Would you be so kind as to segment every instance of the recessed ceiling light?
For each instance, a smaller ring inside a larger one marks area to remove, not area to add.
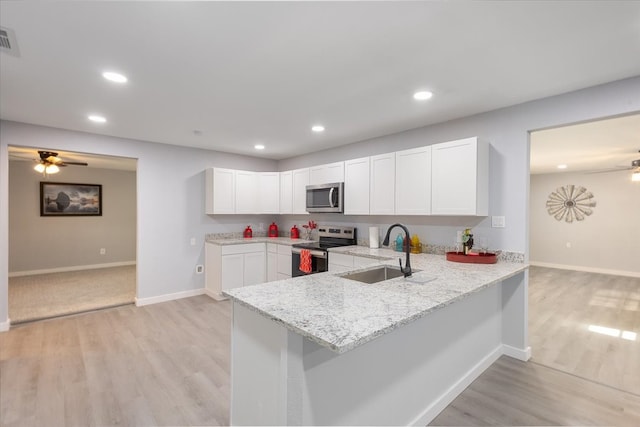
[[[107,121],[105,117],[97,115],[89,115],[88,118],[90,120],[97,123],[104,123]]]
[[[567,167],[567,165],[565,164],[561,164],[557,165],[557,168],[560,169],[566,169]]]
[[[254,145],[254,147],[256,150],[261,150],[265,149],[265,146],[261,144],[258,144]]]
[[[417,100],[426,100],[430,99],[433,95],[433,93],[428,91],[420,91],[415,93],[414,92],[413,98]]]
[[[113,82],[120,83],[125,83],[128,81],[127,77],[121,74],[114,72],[103,72],[102,76],[106,79]]]
[[[314,132],[323,132],[325,129],[325,127],[321,125],[315,125],[310,129]]]

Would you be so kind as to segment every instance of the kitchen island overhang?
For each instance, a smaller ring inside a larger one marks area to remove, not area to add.
[[[489,266],[452,265],[438,255],[415,256],[415,267],[422,270],[411,283],[401,278],[372,285],[351,281],[333,273],[327,273],[236,289],[228,292],[233,302],[231,423],[235,425],[260,424],[265,425],[425,425],[500,356],[504,354],[526,361],[531,356],[527,340],[527,265],[518,263],[500,263]]]

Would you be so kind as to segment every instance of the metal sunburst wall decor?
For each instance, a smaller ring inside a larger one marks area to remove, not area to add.
[[[572,223],[574,219],[582,222],[586,216],[590,216],[593,212],[592,208],[596,206],[596,201],[593,200],[593,194],[581,186],[570,185],[566,185],[558,188],[550,194],[546,203],[547,210],[549,214],[559,221],[565,220],[568,223]]]

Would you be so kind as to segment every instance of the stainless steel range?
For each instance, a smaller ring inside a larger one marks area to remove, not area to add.
[[[328,249],[336,247],[355,245],[357,244],[357,230],[355,227],[333,226],[319,226],[318,231],[319,241],[296,244],[292,246],[292,277],[296,277],[300,276],[328,271]],[[302,249],[310,250],[311,256],[311,273],[306,273],[300,270],[300,253]]]

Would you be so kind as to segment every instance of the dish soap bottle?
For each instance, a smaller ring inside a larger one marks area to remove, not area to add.
[[[395,250],[401,252],[403,251],[404,241],[404,240],[401,234],[399,233],[396,238],[395,241]]]
[[[419,238],[416,233],[414,234],[411,239],[410,252],[413,254],[418,254],[422,252],[421,249],[421,244]]]

